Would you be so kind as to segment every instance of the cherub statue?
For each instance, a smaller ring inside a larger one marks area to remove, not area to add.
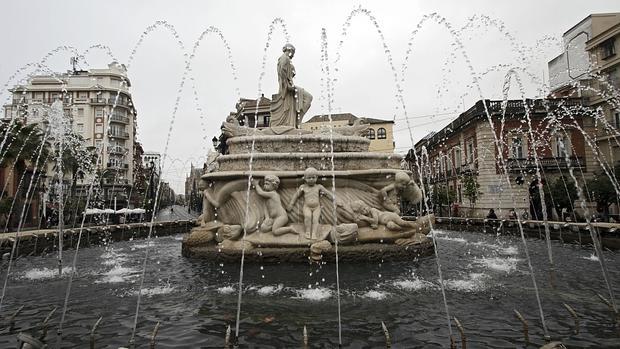
[[[325,188],[321,184],[317,184],[318,174],[317,169],[310,167],[305,170],[303,179],[305,183],[300,186],[292,198],[288,207],[288,211],[292,210],[293,206],[301,194],[303,193],[304,199],[303,211],[305,234],[308,239],[312,239],[318,236],[319,220],[321,213],[321,208],[319,199],[321,194],[327,196],[330,200],[334,200],[333,195]],[[337,202],[338,206],[342,206],[342,204]]]
[[[356,221],[363,221],[368,223],[372,229],[377,229],[379,224],[384,225],[391,230],[402,230],[407,228],[411,228],[416,226],[415,222],[404,221],[397,213],[386,211],[381,211],[375,208],[369,206],[360,200],[355,200],[350,205]]]
[[[267,232],[271,231],[276,236],[288,233],[296,233],[292,227],[285,227],[288,223],[288,218],[287,213],[282,204],[280,196],[276,191],[279,188],[280,180],[276,175],[266,175],[264,178],[263,190],[260,186],[258,180],[253,180],[253,184],[258,195],[264,199],[265,199],[267,216],[260,226],[260,232]]]
[[[400,212],[398,197],[399,195],[406,199],[412,203],[418,203],[422,196],[419,188],[406,172],[402,171],[398,171],[395,175],[393,183],[385,186],[379,192],[379,199],[385,209],[400,215]]]

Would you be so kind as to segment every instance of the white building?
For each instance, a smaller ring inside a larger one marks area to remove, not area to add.
[[[26,123],[42,122],[40,112],[45,105],[50,105],[57,100],[63,101],[65,117],[69,118],[73,130],[84,138],[84,146],[105,147],[97,167],[105,178],[103,185],[114,187],[114,196],[118,197],[120,192],[127,191],[133,185],[133,157],[135,138],[135,119],[137,114],[129,90],[131,85],[124,65],[113,62],[105,69],[75,70],[60,74],[42,75],[31,77],[25,85],[19,85],[9,90],[12,94],[12,101],[4,106],[4,120],[15,118],[23,118]]]

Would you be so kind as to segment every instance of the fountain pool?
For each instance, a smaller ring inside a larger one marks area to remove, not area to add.
[[[436,230],[450,312],[463,323],[470,347],[515,348],[524,344],[520,323],[512,313],[515,308],[529,321],[530,341],[538,346],[544,344],[528,270],[521,241],[514,237]],[[378,263],[340,265],[343,347],[356,348],[386,347],[380,321],[389,328],[394,348],[414,347],[439,348],[447,346],[448,333],[434,257],[418,260]],[[180,235],[154,239],[144,287],[136,341],[137,346],[147,345],[156,322],[161,321],[156,347],[223,347],[226,325],[234,325],[237,300],[238,264],[221,264],[189,259],[181,256]],[[298,264],[267,265],[249,264],[245,266],[244,305],[241,317],[240,343],[245,347],[277,348],[301,346],[303,326],[307,326],[310,345],[316,347],[338,347],[334,265],[329,263],[321,266]],[[90,329],[100,315],[104,318],[96,333],[97,346],[117,347],[127,345],[132,330],[142,259],[135,253],[146,248],[146,241],[117,242],[111,247],[84,248],[80,252],[82,261],[75,279],[63,334],[63,348],[83,348],[88,345]],[[550,283],[545,241],[531,239],[528,244],[538,280],[549,331],[554,339],[561,339],[570,348],[613,348],[618,346],[620,336],[611,311],[595,295],[604,288],[599,265],[591,250],[552,242],[558,262],[554,289]],[[62,306],[68,272],[60,280],[54,266],[55,254],[43,257],[24,257],[17,261],[7,293],[7,311],[26,306],[16,320],[16,331],[40,324],[53,306]],[[573,320],[561,303],[571,305],[580,316],[579,335],[572,335]],[[15,344],[15,334],[0,334],[0,346],[6,347]],[[620,270],[611,267],[612,287],[620,287]],[[620,265],[620,255],[606,251],[608,265]],[[52,340],[58,318],[58,313],[51,319],[48,339]]]

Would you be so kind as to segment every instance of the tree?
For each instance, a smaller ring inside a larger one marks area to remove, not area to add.
[[[587,180],[585,190],[590,193],[591,197],[597,204],[597,209],[603,212],[604,217],[607,217],[609,213],[609,206],[614,203],[618,203],[618,195],[610,177],[606,173],[595,173],[592,179]],[[615,175],[614,183],[615,182],[620,179],[620,165],[616,165],[613,171],[610,175]]]
[[[2,212],[3,218],[10,221],[12,226],[16,226],[20,215],[14,212],[21,212],[28,199],[26,195],[27,190],[31,181],[38,177],[45,168],[44,164],[48,159],[49,145],[45,140],[44,134],[36,124],[24,125],[17,120],[12,123],[4,123],[0,124],[0,139],[6,140],[2,149],[0,149],[0,165],[3,169],[10,168],[5,181],[11,176],[15,181],[19,181],[14,193],[7,193],[5,189],[8,182],[2,184],[2,196],[0,199],[3,200],[5,211],[10,210],[11,203],[13,206],[12,212]],[[35,197],[35,193],[39,188],[35,186],[28,194],[29,198]],[[11,194],[15,199],[13,204],[13,198],[4,197]],[[32,183],[37,185],[38,180]],[[34,170],[35,166],[37,169],[36,173]]]
[[[480,186],[476,180],[475,176],[471,175],[464,175],[461,180],[463,185],[463,194],[470,202],[470,207],[473,208],[477,199],[482,194],[479,189]]]
[[[442,215],[443,213],[441,212],[444,205],[448,207],[455,201],[456,197],[456,192],[452,189],[445,186],[440,186],[434,185],[432,193],[432,200],[434,204],[438,205],[439,209],[439,214]]]
[[[555,209],[559,216],[560,216],[565,208],[567,212],[572,212],[573,208],[573,203],[577,198],[577,190],[572,180],[563,176],[558,178],[551,184],[544,186],[545,201],[552,200],[555,205]],[[562,219],[565,217],[559,217]]]

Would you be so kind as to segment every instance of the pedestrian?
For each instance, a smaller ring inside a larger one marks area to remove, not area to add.
[[[491,208],[489,211],[489,212],[486,218],[489,219],[496,219],[498,218],[494,211],[495,210]]]

